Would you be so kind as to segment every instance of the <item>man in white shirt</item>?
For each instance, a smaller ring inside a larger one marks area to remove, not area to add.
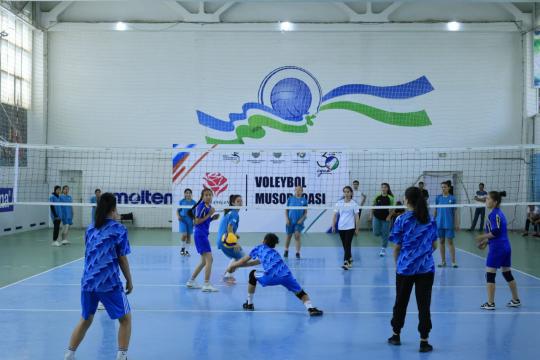
[[[365,194],[364,193],[360,191],[359,186],[360,184],[358,180],[354,180],[352,184],[353,190],[353,199],[359,206],[363,206],[365,203],[367,198]],[[360,219],[362,209],[359,209],[358,214]]]

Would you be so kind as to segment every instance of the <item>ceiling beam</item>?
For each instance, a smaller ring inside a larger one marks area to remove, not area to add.
[[[58,17],[73,4],[73,1],[63,1],[58,4],[52,9],[48,12],[41,12],[41,25],[47,28],[57,23],[58,23]]]
[[[402,6],[402,3],[396,2],[393,3],[380,13],[374,13],[372,7],[372,2],[367,2],[366,4],[367,8],[365,13],[359,13],[352,9],[350,6],[343,2],[339,2],[334,4],[341,9],[349,18],[349,22],[390,22],[389,16],[397,9]]]
[[[532,24],[532,18],[531,14],[527,14],[521,11],[515,4],[511,3],[500,3],[502,4],[498,4],[514,17],[515,21],[521,22],[525,25],[527,26],[531,26]]]
[[[194,13],[189,12],[186,8],[176,1],[172,0],[167,0],[163,2],[180,16],[183,22],[202,23],[217,23],[221,22],[221,16],[236,2],[228,2],[224,4],[217,10],[213,13],[205,13],[205,2],[199,2],[198,12]]]

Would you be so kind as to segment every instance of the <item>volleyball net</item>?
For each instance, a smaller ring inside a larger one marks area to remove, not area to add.
[[[471,148],[365,149],[290,147],[271,147],[253,148],[235,145],[175,145],[169,148],[96,148],[30,145],[2,143],[0,165],[2,208],[16,207],[47,213],[51,204],[49,200],[55,186],[69,185],[75,216],[81,218],[79,225],[83,226],[89,223],[96,189],[115,194],[120,213],[132,215],[134,225],[144,227],[174,227],[179,202],[184,196],[184,189],[191,189],[196,201],[204,187],[213,190],[213,203],[218,211],[228,207],[229,195],[236,194],[243,196],[243,210],[249,219],[244,222],[255,228],[257,222],[262,232],[272,224],[284,222],[284,214],[290,197],[294,195],[296,186],[300,186],[307,201],[308,217],[305,224],[311,224],[310,231],[323,231],[329,224],[336,202],[343,197],[343,187],[356,182],[354,198],[364,210],[363,222],[365,227],[367,212],[373,208],[373,201],[381,189],[381,183],[388,183],[396,201],[402,201],[406,188],[423,182],[429,194],[429,204],[434,209],[436,196],[441,193],[441,183],[449,180],[457,205],[449,205],[459,208],[462,228],[470,226],[475,208],[482,205],[474,199],[481,183],[485,184],[485,190],[505,191],[507,195],[503,202],[504,210],[514,227],[521,227],[525,220],[528,206],[540,203],[539,167],[540,163],[540,145]]]

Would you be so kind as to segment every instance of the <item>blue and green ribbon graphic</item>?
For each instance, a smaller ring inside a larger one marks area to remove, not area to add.
[[[408,83],[392,86],[376,86],[360,84],[343,85],[332,90],[322,97],[319,112],[330,110],[341,110],[352,111],[388,125],[406,127],[419,127],[431,125],[431,121],[425,110],[413,112],[391,112],[354,101],[341,101],[337,98],[350,95],[368,95],[386,99],[399,100],[408,99],[427,94],[435,89],[426,77],[421,77]],[[311,114],[298,121],[289,121],[284,119],[273,109],[263,104],[257,103],[244,103],[241,113],[231,113],[228,120],[222,120],[197,110],[198,121],[204,127],[223,133],[223,137],[206,136],[206,141],[210,144],[243,144],[245,138],[259,139],[265,136],[266,132],[265,127],[289,133],[308,133],[308,126],[312,125],[316,114]]]

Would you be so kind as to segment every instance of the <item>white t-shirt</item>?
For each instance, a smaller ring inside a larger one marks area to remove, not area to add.
[[[352,200],[354,200],[359,206],[362,202],[362,198],[366,195],[358,189],[353,191],[353,196]]]
[[[348,230],[356,228],[355,220],[355,216],[359,210],[359,205],[353,200],[348,201],[350,202],[345,202],[345,200],[340,200],[335,204],[334,212],[339,214],[338,227],[339,230]]]

